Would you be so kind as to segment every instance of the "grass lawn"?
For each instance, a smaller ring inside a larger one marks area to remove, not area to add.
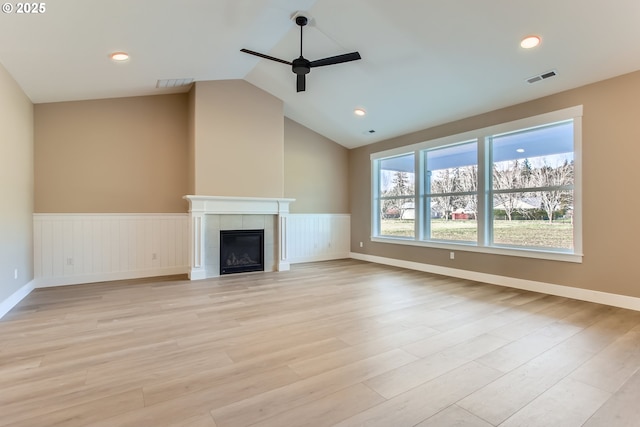
[[[571,223],[556,221],[550,223],[546,221],[522,220],[495,220],[494,225],[494,243],[499,244],[538,247],[547,247],[571,249],[573,245],[573,227]],[[450,221],[440,220],[432,220],[432,239],[438,240],[461,241],[477,241],[477,221],[465,220]],[[414,220],[384,219],[381,223],[381,234],[385,236],[414,237]]]

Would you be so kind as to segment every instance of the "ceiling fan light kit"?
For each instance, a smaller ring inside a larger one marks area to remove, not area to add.
[[[306,74],[310,74],[311,68],[329,65],[333,65],[361,59],[359,52],[354,52],[325,58],[313,61],[304,58],[302,51],[303,31],[303,27],[307,25],[308,21],[307,16],[299,15],[294,18],[296,23],[300,28],[300,56],[292,61],[287,61],[264,54],[246,49],[241,49],[242,52],[289,65],[291,65],[292,71],[297,76],[296,83],[296,88],[297,92],[303,92],[306,88]]]

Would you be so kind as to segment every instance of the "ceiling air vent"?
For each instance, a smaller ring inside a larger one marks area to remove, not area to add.
[[[184,78],[180,79],[166,79],[157,81],[156,88],[170,88],[183,87],[188,86],[193,83],[194,79],[192,78]]]
[[[527,79],[525,80],[530,84],[534,83],[553,77],[557,75],[557,73],[554,69],[550,71],[546,72],[539,75],[534,76]]]

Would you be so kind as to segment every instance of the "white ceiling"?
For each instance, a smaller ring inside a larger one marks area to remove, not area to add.
[[[157,79],[193,78],[197,81],[242,78],[283,100],[286,116],[349,148],[355,147],[518,103],[640,69],[640,1],[636,0],[454,0],[58,0],[45,2],[46,12],[38,15],[0,13],[0,61],[34,103],[171,93],[177,89],[156,89]],[[307,77],[307,92],[295,93],[295,76],[288,66],[239,52],[242,47],[291,61],[299,55],[299,29],[290,18],[296,11],[305,11],[311,21],[304,31],[304,57],[313,60],[358,50],[363,60],[313,69]],[[527,51],[519,47],[521,37],[536,33],[544,39],[540,47]],[[107,56],[118,49],[129,52],[132,58],[124,63],[113,63]],[[559,75],[535,84],[526,83],[527,78],[554,69]],[[367,109],[367,117],[357,117],[352,113],[355,106]]]

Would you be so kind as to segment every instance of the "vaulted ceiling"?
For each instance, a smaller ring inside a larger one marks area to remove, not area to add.
[[[640,3],[636,0],[591,1],[579,0],[539,0],[535,2],[516,0],[399,0],[61,0],[44,2],[44,14],[18,14],[16,2],[11,13],[0,13],[0,61],[34,103],[40,103],[183,92],[189,87],[156,88],[157,80],[190,78],[199,81],[242,78],[283,100],[286,116],[349,148],[359,146],[591,83],[640,69]],[[311,21],[304,31],[304,57],[312,60],[359,50],[362,60],[313,69],[307,77],[307,91],[296,93],[295,76],[289,66],[242,53],[241,47],[291,61],[299,55],[299,28],[291,18],[302,11]],[[518,44],[528,34],[540,35],[542,44],[527,51]],[[115,64],[108,55],[115,51],[128,51],[130,60]],[[553,70],[558,75],[532,84],[526,79]],[[352,113],[357,106],[368,112],[363,118]]]

